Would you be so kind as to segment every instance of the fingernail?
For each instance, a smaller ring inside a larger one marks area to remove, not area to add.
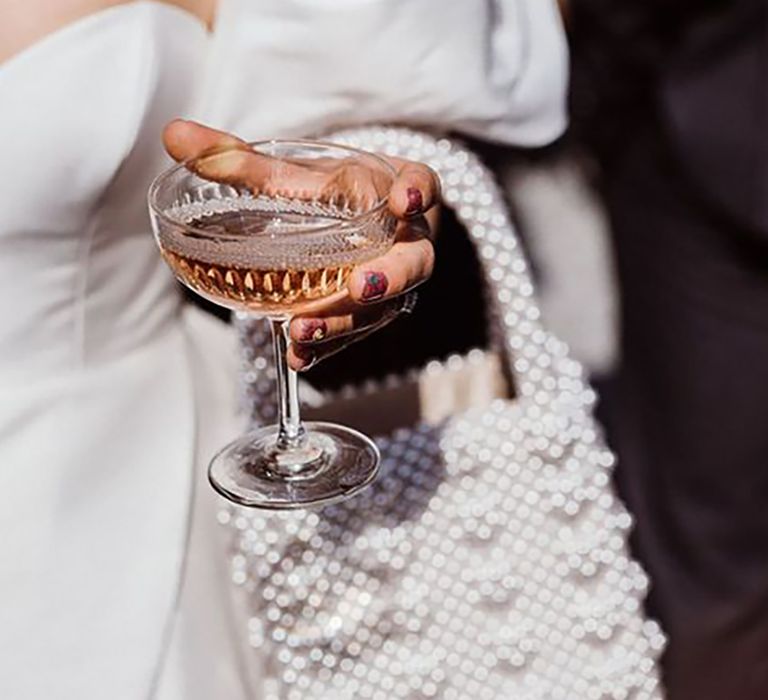
[[[316,356],[315,352],[308,348],[301,346],[293,345],[293,354],[302,362],[302,366],[298,371],[305,371],[311,368],[316,363]]]
[[[423,199],[421,191],[417,188],[413,187],[409,187],[406,191],[408,203],[405,214],[414,214],[420,212],[423,207]]]
[[[367,272],[365,275],[365,284],[363,288],[361,298],[365,301],[372,301],[383,297],[386,292],[388,285],[388,281],[386,275],[380,272]]]
[[[302,321],[301,328],[300,340],[304,342],[317,342],[323,340],[327,335],[327,326],[325,321],[320,319],[310,319]]]

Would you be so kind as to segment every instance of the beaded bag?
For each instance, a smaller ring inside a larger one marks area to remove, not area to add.
[[[565,345],[542,328],[528,267],[494,178],[475,156],[459,143],[404,129],[368,128],[337,133],[333,140],[385,154],[425,162],[441,176],[445,206],[452,207],[477,250],[486,282],[494,349],[431,366],[423,375],[437,387],[449,386],[452,373],[482,372],[496,360],[515,382],[516,397],[468,407],[442,418],[439,407],[426,419],[377,439],[383,458],[381,474],[372,487],[350,501],[312,511],[277,513],[228,508],[221,519],[233,529],[233,580],[242,587],[248,607],[247,632],[270,698],[329,700],[376,699],[577,700],[661,698],[656,661],[665,641],[657,623],[644,618],[641,604],[649,582],[640,566],[629,557],[625,543],[632,520],[613,494],[610,481],[614,457],[605,446],[591,413],[594,395]],[[274,382],[269,331],[263,322],[239,318],[244,391],[254,424],[272,423]],[[366,390],[348,389],[346,399]],[[398,389],[391,381],[378,389]],[[369,402],[378,394],[367,389]]]

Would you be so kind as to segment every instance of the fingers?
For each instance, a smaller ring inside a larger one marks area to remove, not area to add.
[[[373,327],[387,319],[394,318],[399,312],[403,305],[402,300],[397,299],[370,306],[363,306],[352,304],[347,298],[346,303],[337,304],[319,313],[304,317],[295,317],[290,324],[290,337],[293,342],[300,343],[321,343],[351,334],[364,329]]]
[[[386,196],[391,187],[391,175],[351,159],[336,159],[329,168],[327,182],[323,187],[320,200],[329,202],[343,208],[347,208],[353,211],[362,212],[368,211]]]
[[[434,248],[426,233],[428,229],[424,220],[413,222],[403,222],[396,242],[388,252],[381,256],[356,267],[350,275],[348,287],[352,301],[365,304],[396,296],[423,283],[431,276],[434,265]]]
[[[389,196],[389,205],[392,212],[400,218],[415,216],[426,212],[440,201],[440,189],[439,178],[429,167],[420,163],[390,158],[392,163],[399,168],[397,177],[392,186]]]
[[[290,368],[298,372],[303,372],[309,370],[322,360],[327,358],[339,352],[357,340],[363,339],[363,332],[358,337],[350,336],[346,336],[326,343],[322,346],[291,344],[287,353],[287,361]]]
[[[165,147],[170,156],[179,162],[189,161],[205,153],[221,149],[241,146],[246,147],[245,142],[234,136],[192,121],[177,119],[170,122],[165,128],[162,136]]]
[[[288,363],[295,371],[304,371],[324,359],[338,352],[349,345],[360,340],[391,322],[404,310],[410,311],[412,303],[404,303],[403,298],[368,307],[353,307],[349,313],[319,317],[296,318],[292,322],[290,328],[291,343],[288,354]]]
[[[255,194],[301,198],[312,198],[326,185],[328,177],[326,173],[252,150],[247,143],[236,137],[192,121],[174,120],[164,128],[163,139],[167,152],[177,161],[186,163],[188,168],[205,179],[237,186],[247,187]]]
[[[291,162],[251,150],[244,141],[232,135],[192,121],[176,119],[164,128],[163,139],[167,151],[178,162],[188,163],[188,167],[204,178],[233,185],[249,187],[255,194],[262,193],[272,196],[278,195],[301,198],[309,198],[320,195],[327,201],[343,203],[350,207],[363,209],[369,207],[385,193],[389,183],[384,175],[359,164],[331,159],[328,164],[316,158],[303,165],[298,158]],[[399,171],[389,190],[388,201],[392,213],[399,218],[415,217],[429,211],[440,199],[439,179],[430,168],[422,164],[390,157],[390,161]]]
[[[207,179],[237,186],[247,186],[254,190],[261,190],[270,175],[270,159],[261,154],[257,154],[250,150],[245,142],[227,133],[190,121],[177,119],[169,123],[165,128],[163,134],[163,141],[169,155],[179,162],[185,163],[190,170]]]

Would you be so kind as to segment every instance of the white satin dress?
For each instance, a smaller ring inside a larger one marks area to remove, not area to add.
[[[210,453],[236,433],[233,341],[225,326],[200,313],[184,309],[178,288],[155,249],[146,212],[146,191],[151,178],[165,166],[160,137],[164,122],[188,110],[207,50],[208,32],[191,14],[157,2],[137,2],[105,10],[62,28],[0,65],[0,131],[3,135],[0,205],[0,697],[9,700],[143,700],[153,694],[168,643],[185,555],[194,475],[202,475]],[[209,590],[200,600],[218,609],[211,629],[197,630],[213,639],[228,617]],[[205,674],[225,689],[230,679],[216,664],[228,654],[220,646]],[[208,583],[226,585],[226,574],[210,561]],[[214,537],[214,512],[210,512],[208,533]],[[238,697],[237,693],[212,695],[200,697]]]

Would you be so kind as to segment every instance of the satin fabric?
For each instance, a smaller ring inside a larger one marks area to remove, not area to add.
[[[527,146],[546,144],[560,135],[566,126],[567,48],[555,0],[476,0],[456,2],[441,0],[221,0],[199,114],[206,120],[251,139],[310,135],[344,127],[378,123],[395,123],[470,134],[482,139]]]
[[[4,134],[0,232],[0,544],[0,696],[16,700],[109,698],[133,700],[150,696],[168,640],[185,556],[192,482],[212,450],[206,436],[235,433],[231,340],[223,327],[183,311],[180,295],[152,240],[146,208],[148,182],[165,164],[159,135],[164,122],[187,109],[207,46],[206,30],[192,15],[160,3],[138,2],[99,12],[57,31],[0,66],[0,131]],[[211,386],[228,387],[231,395],[209,414],[199,398],[211,395]]]

